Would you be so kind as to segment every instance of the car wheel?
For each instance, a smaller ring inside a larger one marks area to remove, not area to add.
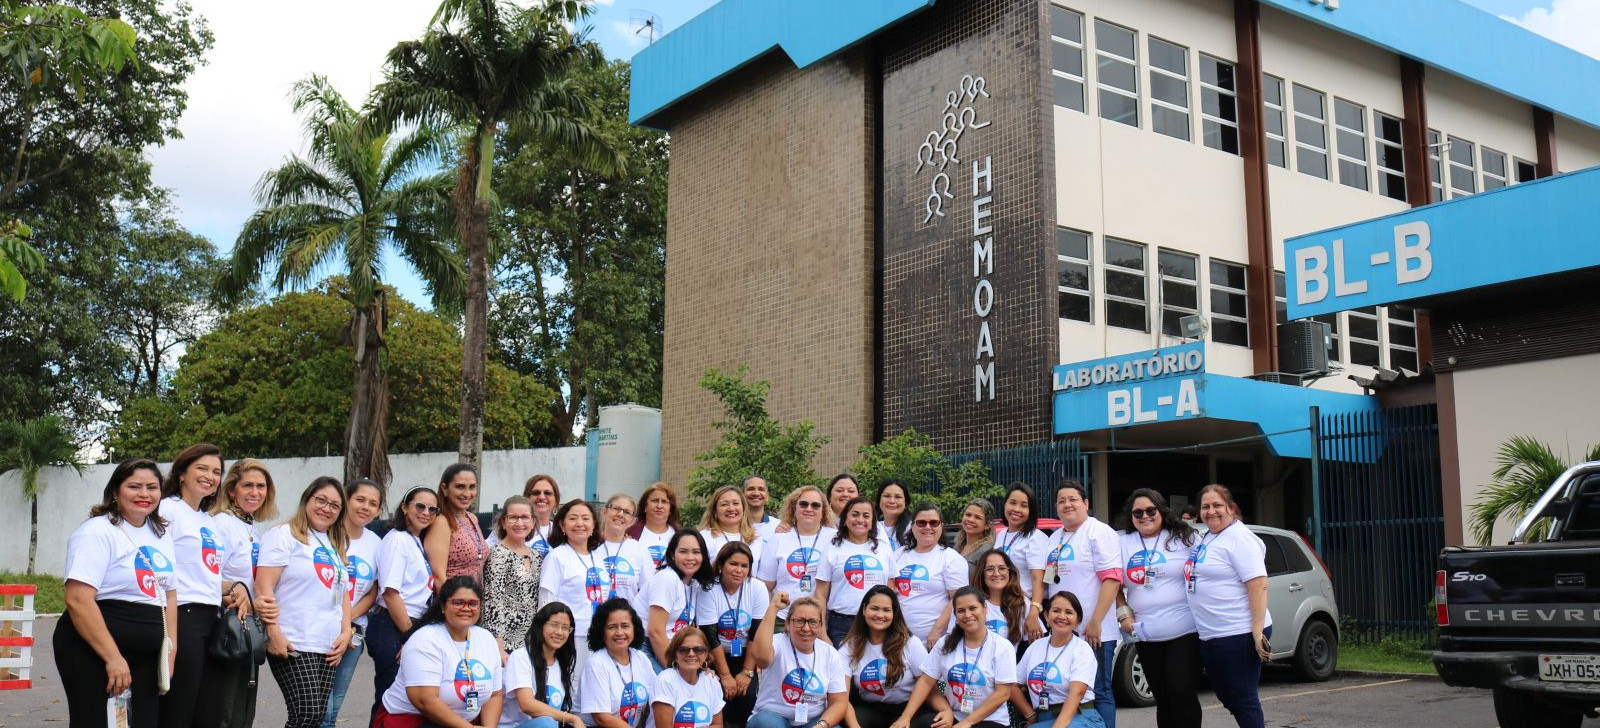
[[[1138,658],[1137,645],[1131,644],[1119,651],[1113,670],[1113,689],[1117,705],[1128,707],[1147,707],[1155,704],[1155,699],[1143,666]]]
[[[1579,728],[1583,718],[1582,712],[1574,708],[1563,708],[1525,693],[1505,688],[1497,688],[1492,692],[1496,717],[1501,728]]]
[[[1315,682],[1328,680],[1335,672],[1337,665],[1337,638],[1332,628],[1325,622],[1313,619],[1307,622],[1298,639],[1292,660],[1293,668],[1302,680]]]

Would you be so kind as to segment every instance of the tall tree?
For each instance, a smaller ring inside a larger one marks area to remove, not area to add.
[[[387,457],[388,383],[380,363],[388,306],[381,283],[384,250],[391,247],[417,270],[435,296],[455,294],[461,286],[462,270],[451,244],[437,236],[451,181],[447,174],[428,174],[439,161],[444,137],[428,125],[396,138],[388,125],[371,123],[342,97],[323,76],[312,76],[293,87],[292,107],[303,116],[308,145],[307,158],[294,156],[262,178],[257,195],[261,208],[248,219],[236,243],[230,267],[218,286],[227,295],[245,291],[270,263],[275,287],[308,285],[326,266],[339,265],[346,276],[350,318],[340,338],[350,345],[354,363],[353,392],[344,441],[346,482],[365,476],[386,484],[391,474]]]
[[[31,235],[31,229],[20,221],[0,222],[0,293],[9,296],[19,303],[24,300],[27,288],[26,277],[40,272],[44,266],[43,256],[26,242]]]
[[[18,471],[24,496],[30,503],[30,530],[27,574],[32,574],[35,566],[37,545],[39,476],[41,470],[48,466],[64,466],[73,468],[81,475],[86,467],[78,456],[78,444],[74,440],[65,420],[55,415],[46,416],[25,422],[10,421],[0,424],[0,474],[13,470]]]
[[[378,124],[396,120],[464,129],[452,196],[457,234],[465,254],[467,268],[459,450],[462,461],[478,464],[483,442],[488,291],[491,256],[489,221],[494,194],[493,175],[496,141],[502,125],[517,126],[570,150],[594,169],[608,173],[623,169],[623,162],[584,121],[588,104],[567,80],[574,67],[594,61],[592,47],[578,42],[567,29],[590,12],[584,0],[546,0],[526,9],[502,0],[443,0],[421,40],[400,42],[387,56],[387,79],[376,88],[372,114]]]
[[[501,137],[500,152],[507,161],[494,169],[501,211],[496,220],[503,234],[497,288],[490,312],[490,332],[500,360],[563,394],[553,402],[550,444],[571,445],[578,418],[593,427],[599,405],[622,402],[660,406],[664,314],[664,268],[668,141],[666,135],[627,123],[630,66],[625,60],[584,66],[574,71],[573,83],[593,105],[591,124],[608,143],[627,154],[628,172],[611,178],[590,171],[566,150],[515,127]]]

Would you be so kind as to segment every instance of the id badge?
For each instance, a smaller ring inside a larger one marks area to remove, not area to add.
[[[468,713],[477,714],[481,709],[478,690],[473,689],[465,692],[465,708]]]
[[[744,653],[744,640],[737,638],[733,638],[729,644],[729,652],[732,657],[742,657]]]
[[[813,578],[809,573],[802,576],[799,580],[799,586],[800,590],[809,594],[813,591]]]
[[[976,706],[974,698],[970,691],[970,685],[968,691],[964,692],[962,697],[958,702],[958,710],[962,713],[970,717]]]
[[[1196,587],[1197,579],[1192,576],[1186,580],[1186,593],[1193,596],[1196,592]]]
[[[795,722],[800,725],[806,725],[809,721],[809,707],[803,694],[795,706]]]
[[[1053,564],[1046,567],[1043,577],[1043,581],[1046,583],[1057,583],[1058,577],[1058,565]]]
[[[1039,712],[1043,712],[1049,709],[1049,702],[1048,695],[1043,692],[1037,694],[1036,707]]]

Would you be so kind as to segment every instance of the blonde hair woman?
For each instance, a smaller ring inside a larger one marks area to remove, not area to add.
[[[237,460],[228,470],[209,509],[213,517],[224,552],[221,575],[225,582],[239,582],[254,593],[254,577],[259,556],[261,536],[255,522],[272,520],[277,516],[275,484],[263,461],[252,458]],[[222,712],[225,726],[249,726],[253,724],[258,684],[242,662],[217,662],[221,672]]]
[[[754,556],[754,561],[759,562],[762,550],[759,538],[746,516],[746,505],[742,489],[734,486],[723,486],[714,491],[699,525],[700,533],[706,543],[708,559],[720,553],[723,546],[731,542],[743,543],[750,547]]]
[[[770,593],[784,591],[794,595],[796,599],[816,594],[819,571],[832,547],[831,542],[834,535],[833,515],[821,488],[807,485],[797,489],[787,497],[781,510],[781,522],[786,528],[774,533],[764,550],[756,576],[765,583]],[[788,611],[786,607],[779,616],[787,619]]]

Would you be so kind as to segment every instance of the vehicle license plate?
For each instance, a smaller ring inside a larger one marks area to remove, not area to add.
[[[1539,659],[1539,676],[1542,681],[1552,681],[1600,683],[1600,655],[1586,654],[1540,654]]]

